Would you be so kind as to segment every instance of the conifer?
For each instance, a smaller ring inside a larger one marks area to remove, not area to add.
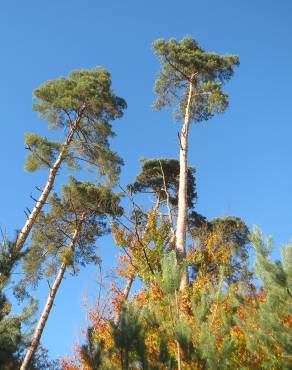
[[[108,231],[107,227],[106,216],[121,216],[122,210],[119,204],[119,196],[115,194],[108,188],[102,185],[94,185],[88,182],[79,182],[71,176],[69,185],[63,186],[61,199],[54,193],[50,198],[51,207],[47,214],[42,214],[36,222],[34,228],[32,238],[33,244],[25,258],[24,270],[28,273],[22,284],[32,283],[36,284],[43,274],[48,278],[53,276],[55,279],[50,291],[48,298],[34,333],[31,344],[25,356],[21,366],[21,370],[27,370],[37,348],[43,331],[53,305],[54,300],[67,268],[71,266],[75,274],[79,265],[84,265],[92,261],[98,261],[95,245],[96,238],[101,236]]]
[[[179,137],[180,157],[179,162],[180,166],[178,200],[178,214],[176,228],[176,250],[178,259],[181,263],[186,258],[186,240],[188,205],[187,203],[188,185],[187,175],[188,169],[188,142],[189,130],[191,122],[201,122],[209,119],[216,113],[223,113],[228,104],[228,97],[222,90],[224,82],[228,81],[232,77],[234,69],[239,63],[238,57],[234,55],[227,55],[221,56],[217,54],[204,51],[193,38],[187,37],[179,41],[172,39],[166,41],[162,39],[155,41],[153,45],[154,51],[161,63],[161,68],[155,86],[157,97],[154,107],[159,110],[163,107],[168,106],[175,106],[175,111],[176,119],[183,120],[182,128]],[[181,289],[184,290],[188,284],[188,274],[186,269],[182,276]]]
[[[41,168],[49,169],[49,175],[46,183],[36,203],[19,235],[15,245],[15,251],[19,252],[22,248],[29,235],[31,229],[43,207],[52,189],[57,174],[62,164],[66,162],[69,167],[78,168],[83,163],[98,170],[99,174],[108,176],[110,182],[115,182],[119,173],[122,160],[109,146],[109,140],[114,134],[110,121],[121,117],[126,106],[125,101],[114,94],[111,88],[110,74],[103,68],[98,67],[92,70],[80,70],[72,71],[69,76],[46,82],[34,91],[35,102],[33,108],[40,116],[49,123],[49,128],[56,130],[62,130],[65,134],[64,142],[55,142],[34,134],[26,134],[26,141],[27,148],[30,152],[26,162],[26,169],[31,172]]]

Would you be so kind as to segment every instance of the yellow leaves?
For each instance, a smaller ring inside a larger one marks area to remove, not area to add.
[[[154,211],[150,211],[147,216],[147,226],[145,230],[145,231],[149,230],[153,230],[154,231],[156,229],[158,220],[158,214],[157,210],[152,210]]]
[[[120,227],[116,224],[112,225],[112,230],[116,244],[124,249],[126,254],[125,257],[126,263],[123,262],[118,268],[117,271],[120,276],[125,277],[135,272],[142,279],[144,283],[148,284],[152,281],[154,272],[159,270],[163,251],[169,246],[170,236],[170,223],[163,218],[165,217],[159,216],[157,210],[151,210],[147,215],[147,220],[146,225],[140,224],[132,224],[130,229],[124,226]]]
[[[8,315],[11,311],[12,305],[8,303],[6,303],[3,308],[1,314],[3,316],[4,316]]]
[[[223,264],[227,264],[229,262],[230,258],[231,250],[222,237],[222,234],[219,229],[218,231],[216,230],[215,232],[210,234],[208,238],[205,246],[204,251],[206,251],[207,257],[210,262],[216,262],[221,265]]]
[[[151,364],[155,365],[157,362],[159,355],[160,336],[158,332],[154,330],[152,330],[147,333],[147,337],[145,342],[149,355],[149,359]]]
[[[123,227],[119,228],[117,224],[113,224],[112,227],[112,231],[116,245],[122,247],[127,247],[129,243],[129,235],[128,237],[126,228]]]

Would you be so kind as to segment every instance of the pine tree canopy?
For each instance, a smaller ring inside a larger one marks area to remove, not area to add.
[[[194,85],[194,93],[191,104],[191,119],[195,122],[199,122],[210,119],[214,113],[219,113],[224,112],[228,104],[228,97],[222,90],[223,84],[233,76],[234,67],[239,65],[239,58],[235,55],[225,55],[221,56],[215,53],[205,52],[194,39],[187,37],[179,41],[172,39],[166,41],[162,39],[157,40],[153,44],[154,51],[161,63],[161,69],[154,87],[157,94],[157,99],[154,106],[158,110],[165,106],[170,106],[174,105],[176,109],[176,118],[180,120],[184,117],[187,95],[187,88],[190,82]]]
[[[90,262],[99,262],[97,251],[95,244],[97,238],[105,234],[109,231],[107,217],[116,217],[121,215],[123,211],[120,205],[120,199],[119,195],[114,193],[107,187],[103,185],[95,185],[89,182],[79,182],[74,177],[70,177],[69,185],[63,185],[61,198],[54,192],[49,198],[50,207],[47,213],[42,212],[34,226],[32,234],[31,243],[28,251],[25,256],[23,268],[27,276],[18,284],[16,291],[21,298],[26,293],[25,286],[28,284],[36,285],[39,279],[43,276],[50,278],[55,275],[57,270],[64,261],[68,266],[72,266],[75,272],[78,270],[78,265],[83,266]],[[68,249],[68,245],[78,225],[80,225],[80,232],[74,250]]]
[[[141,162],[141,171],[133,185],[129,185],[132,192],[143,192],[152,191],[161,201],[166,199],[166,190],[169,194],[169,199],[171,204],[175,206],[177,205],[177,197],[179,182],[179,161],[175,159],[160,158],[156,159],[143,159]],[[195,168],[189,166],[188,173],[188,202],[189,208],[193,208],[195,202],[197,197],[195,179]]]
[[[110,74],[104,68],[98,67],[92,70],[80,70],[72,71],[67,78],[64,77],[46,82],[34,91],[34,97],[36,101],[32,108],[39,113],[40,117],[50,122],[52,128],[70,128],[74,120],[82,114],[83,121],[82,128],[85,129],[92,124],[96,131],[100,133],[111,133],[110,128],[107,124],[111,120],[121,117],[126,106],[125,100],[115,95],[111,90],[111,85]]]
[[[33,134],[26,134],[26,144],[31,153],[27,159],[26,166],[27,171],[34,171],[41,167],[50,168],[61,150],[66,147],[63,160],[72,168],[79,168],[81,164],[87,163],[89,167],[97,168],[101,176],[107,175],[111,181],[115,181],[123,163],[122,159],[110,149],[108,139],[114,136],[110,121],[121,118],[127,103],[121,98],[115,95],[111,89],[111,82],[110,75],[105,69],[98,67],[92,70],[79,70],[71,72],[67,78],[64,77],[46,82],[34,91],[35,102],[33,108],[41,117],[49,122],[51,128],[64,130],[68,134],[66,143],[51,142],[46,138]]]

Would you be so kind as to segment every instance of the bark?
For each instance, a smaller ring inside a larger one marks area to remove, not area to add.
[[[75,121],[73,124],[61,151],[53,166],[51,167],[47,182],[40,196],[35,205],[19,235],[15,245],[15,249],[18,253],[22,249],[25,242],[29,235],[30,231],[32,228],[36,219],[41,211],[51,191],[54,184],[55,179],[59,169],[62,163],[65,158],[65,155],[73,139],[75,133],[80,123],[82,118],[82,113]]]
[[[51,289],[46,303],[35,330],[31,344],[27,351],[22,363],[20,370],[25,370],[29,369],[30,363],[37,350],[42,334],[48,318],[54,302],[58,289],[61,283],[65,273],[67,267],[67,263],[62,263],[53,285]],[[72,239],[68,247],[69,249],[73,250],[76,242],[79,236],[81,228],[81,223],[79,223],[76,228],[72,237]]]
[[[182,127],[180,138],[180,173],[179,180],[178,203],[178,212],[176,230],[176,251],[178,262],[181,263],[185,259],[186,255],[186,241],[187,219],[187,214],[188,208],[187,201],[188,161],[188,142],[189,128],[191,120],[191,103],[194,92],[194,85],[191,80],[189,87],[186,109],[185,112],[184,123]],[[184,290],[188,285],[188,273],[187,268],[183,270],[181,282],[180,290]]]
[[[130,276],[127,281],[126,285],[123,292],[123,300],[125,300],[125,302],[128,298],[132,284],[134,280],[134,276]],[[121,309],[119,309],[116,314],[114,320],[115,327],[116,326],[118,326],[120,321],[121,313]]]

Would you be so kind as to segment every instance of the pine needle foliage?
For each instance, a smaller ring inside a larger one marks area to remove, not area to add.
[[[141,173],[136,177],[136,181],[128,187],[135,193],[140,192],[153,192],[157,198],[161,201],[165,200],[167,198],[166,191],[168,192],[170,204],[177,207],[177,197],[179,182],[179,161],[175,159],[161,158],[156,159],[143,159],[141,162]],[[195,179],[195,168],[189,166],[188,173],[188,207],[192,209],[197,198]]]
[[[115,95],[111,88],[110,74],[104,68],[98,67],[91,70],[80,70],[72,71],[68,76],[46,82],[34,91],[35,102],[32,108],[38,112],[41,118],[49,122],[51,129],[61,129],[68,134],[72,132],[73,136],[68,144],[68,136],[65,142],[54,142],[34,134],[26,134],[26,144],[31,153],[27,158],[26,167],[27,171],[33,171],[43,167],[51,167],[59,153],[63,150],[63,160],[69,167],[78,168],[85,163],[91,168],[98,169],[100,175],[107,175],[111,181],[116,181],[120,170],[120,166],[123,162],[121,158],[109,148],[109,138],[115,136],[110,122],[121,117],[126,106],[126,102],[121,98]]]
[[[42,212],[34,226],[29,250],[25,255],[23,267],[26,276],[18,286],[17,292],[20,296],[24,293],[23,289],[25,284],[29,283],[35,286],[42,277],[49,279],[54,276],[62,263],[65,263],[73,269],[75,274],[78,270],[78,266],[84,266],[91,262],[99,263],[99,259],[95,245],[96,239],[109,231],[107,217],[116,217],[121,215],[123,211],[119,204],[120,200],[119,194],[115,194],[107,187],[103,185],[95,185],[89,182],[79,182],[74,177],[70,177],[69,184],[62,187],[62,196],[60,197],[54,192],[49,199],[50,207],[47,213]],[[78,224],[81,224],[80,231],[74,250],[67,247]]]
[[[19,314],[13,314],[13,309],[12,305],[8,300],[5,293],[5,289],[10,285],[11,287],[11,267],[18,262],[21,256],[20,254],[16,255],[14,253],[14,243],[8,240],[8,239],[5,235],[0,245],[0,264],[2,268],[4,278],[2,279],[0,287],[0,369],[7,370],[13,370],[19,367],[22,352],[27,345],[27,338],[31,327],[34,322],[33,317],[37,309],[37,302],[31,299]],[[33,367],[35,364],[34,360]]]
[[[272,248],[272,241],[270,237],[265,241],[262,234],[258,228],[255,228],[251,236],[251,240],[256,251],[255,269],[262,285],[262,294],[248,309],[245,323],[239,320],[237,320],[245,334],[246,341],[248,350],[261,362],[264,368],[285,369],[291,368],[292,358],[292,339],[291,335],[292,321],[292,246],[289,245],[282,248],[282,261],[271,261],[270,256]]]
[[[155,91],[158,97],[153,107],[158,110],[165,106],[174,106],[177,120],[183,119],[185,112],[189,83],[193,82],[195,92],[191,104],[191,121],[198,122],[204,121],[209,119],[216,113],[223,113],[228,104],[228,97],[222,90],[223,84],[231,78],[235,67],[239,65],[239,58],[235,55],[225,55],[221,56],[215,53],[204,51],[192,37],[187,37],[179,41],[173,39],[167,40],[159,39],[153,43],[153,49],[160,61],[161,67],[155,86]]]

